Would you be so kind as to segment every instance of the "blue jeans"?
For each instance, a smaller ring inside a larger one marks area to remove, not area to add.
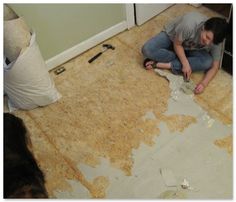
[[[155,61],[165,63],[170,63],[172,71],[174,74],[178,74],[182,73],[182,65],[180,61],[175,53],[173,49],[173,43],[165,32],[161,32],[146,42],[142,48],[142,52],[145,58],[148,58]],[[212,56],[205,50],[185,50],[185,53],[190,65],[193,72],[196,71],[204,71],[208,70],[211,66],[213,61]]]

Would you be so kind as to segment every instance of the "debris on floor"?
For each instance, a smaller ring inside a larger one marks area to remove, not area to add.
[[[190,79],[187,83],[187,81],[183,82],[181,86],[180,85],[180,90],[182,90],[185,94],[190,95],[194,93],[195,86],[196,86],[194,82],[191,80]]]
[[[181,186],[183,189],[187,189],[192,190],[193,189],[189,184],[189,183],[185,178],[181,184]]]
[[[189,181],[186,179],[185,178],[181,184],[182,189],[188,189],[186,190],[197,191],[195,192],[200,191],[198,189],[194,188],[191,186],[190,185]]]
[[[147,111],[149,112],[145,112],[147,113],[142,117],[143,121],[150,120],[156,120],[156,117],[153,111]]]
[[[65,71],[65,69],[62,65],[61,67],[58,67],[55,71],[54,69],[54,73],[57,75],[60,74]]]
[[[166,191],[161,193],[159,197],[161,199],[186,199],[187,197],[185,193],[181,191],[177,190],[168,190]]]
[[[186,81],[184,80],[182,76],[173,74],[164,70],[157,69],[153,70],[160,76],[165,78],[169,81],[169,85],[171,90],[171,96],[173,100],[178,101],[182,101],[190,98],[191,100],[194,94],[195,84],[192,80]]]
[[[104,64],[108,67],[109,67],[115,64],[113,60],[110,60],[108,61]]]
[[[177,186],[177,182],[173,172],[171,172],[173,171],[167,168],[162,168],[161,167],[160,172],[163,178],[166,185],[166,186],[170,187],[175,186]]]
[[[200,120],[207,128],[211,128],[213,125],[215,121],[215,120],[210,117],[205,111],[203,114],[200,114]]]

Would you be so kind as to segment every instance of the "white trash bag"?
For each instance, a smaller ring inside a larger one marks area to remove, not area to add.
[[[14,111],[16,109],[21,109],[28,110],[33,109],[40,106],[44,106],[56,102],[61,96],[55,87],[54,83],[49,74],[44,60],[41,54],[40,50],[36,41],[36,35],[34,32],[31,37],[30,43],[28,47],[22,50],[19,56],[13,63],[9,64],[13,66],[7,71],[4,71],[4,93],[6,93],[9,99],[8,102],[8,106],[10,111]]]

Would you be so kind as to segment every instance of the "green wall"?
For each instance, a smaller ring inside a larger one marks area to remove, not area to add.
[[[37,41],[40,47],[43,56],[45,60],[46,60],[70,48],[95,35],[122,21],[126,20],[125,9],[125,4],[8,4],[19,16],[23,16],[26,22],[29,26],[35,30],[36,34]]]

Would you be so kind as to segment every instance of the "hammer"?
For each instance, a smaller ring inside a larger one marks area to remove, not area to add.
[[[88,62],[91,63],[101,55],[102,55],[102,53],[109,49],[115,50],[114,49],[116,48],[114,47],[110,44],[103,44],[102,47],[103,47],[103,51],[100,52],[90,59]]]

